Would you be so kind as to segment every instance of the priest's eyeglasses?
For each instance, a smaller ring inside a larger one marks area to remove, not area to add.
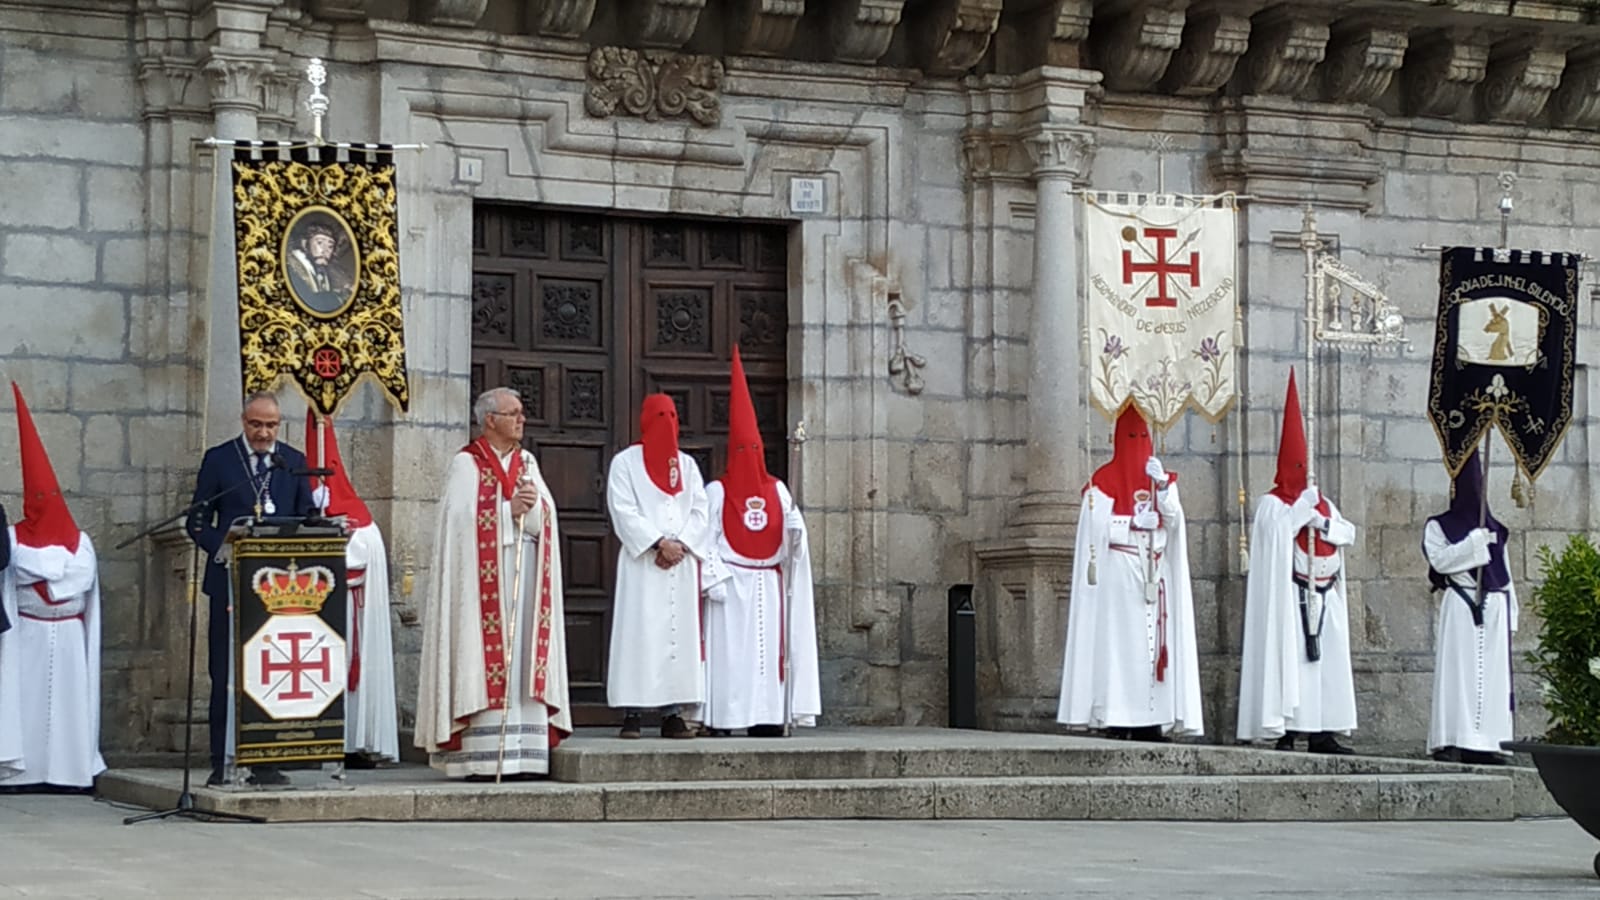
[[[526,418],[524,411],[520,409],[505,411],[493,411],[487,414],[489,415],[507,417],[522,419]]]
[[[250,419],[245,422],[247,427],[256,430],[275,430],[279,428],[281,424],[281,420],[276,420],[270,421],[254,419]]]

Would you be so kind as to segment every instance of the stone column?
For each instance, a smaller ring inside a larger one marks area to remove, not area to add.
[[[1079,244],[1074,187],[1087,171],[1093,148],[1092,135],[1076,127],[1045,126],[1023,135],[1035,168],[1034,282],[1029,332],[1027,487],[1000,539],[976,547],[982,570],[981,665],[981,716],[984,726],[1006,730],[1053,730],[1061,669],[1080,487],[1086,478],[1080,445],[1083,416]]]
[[[1083,420],[1081,390],[1081,337],[1076,184],[1087,168],[1093,149],[1092,135],[1079,129],[1044,129],[1027,136],[1024,142],[1035,164],[1036,198],[1034,241],[1034,284],[1029,335],[1029,353],[1027,490],[1008,528],[1016,536],[1052,538],[1076,521],[1079,487],[1087,473],[1082,472],[1078,425]]]
[[[230,152],[225,146],[213,149],[211,182],[196,187],[209,193],[211,208],[204,306],[208,337],[205,352],[204,446],[212,446],[238,432],[242,382],[239,349],[236,266],[233,247]],[[258,117],[263,109],[263,80],[272,73],[274,53],[261,47],[270,11],[280,4],[275,0],[232,0],[211,3],[197,14],[196,30],[206,38],[207,50],[200,67],[209,80],[215,137],[224,140],[252,140],[259,137]]]

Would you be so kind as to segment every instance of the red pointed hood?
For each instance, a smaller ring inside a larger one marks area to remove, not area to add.
[[[729,427],[726,468],[721,480],[725,491],[722,510],[723,528],[729,544],[737,554],[753,560],[769,559],[779,551],[783,536],[783,514],[777,490],[777,481],[765,469],[764,448],[737,345],[733,352],[729,405]]]
[[[312,478],[312,487],[316,487],[319,481],[324,481],[329,489],[328,516],[345,515],[351,528],[361,528],[373,523],[372,515],[353,486],[341,457],[333,424],[330,418],[318,423],[314,411],[307,410],[306,451],[307,461],[314,467],[319,466],[319,446],[323,448],[323,457],[320,461],[320,467],[333,470],[333,474],[325,479]]]
[[[1272,493],[1288,504],[1293,504],[1308,485],[1308,452],[1303,419],[1294,370],[1291,366],[1288,382],[1284,414],[1278,451],[1275,484]]]
[[[640,415],[640,430],[645,468],[653,483],[663,492],[674,495],[683,489],[683,477],[679,469],[678,451],[679,421],[675,403],[669,395],[662,393],[647,395],[642,404]]]
[[[19,545],[36,548],[57,546],[66,548],[70,553],[77,553],[81,534],[62,495],[56,475],[19,387],[12,382],[17,413],[23,487],[23,519],[15,524],[16,538]]]
[[[1151,481],[1144,468],[1152,455],[1153,446],[1148,424],[1136,406],[1129,404],[1118,417],[1115,428],[1112,460],[1094,472],[1092,484],[1113,499],[1113,515],[1133,515],[1136,491],[1148,493],[1151,489]]]

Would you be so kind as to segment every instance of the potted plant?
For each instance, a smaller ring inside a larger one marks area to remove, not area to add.
[[[1583,535],[1573,535],[1559,555],[1543,545],[1538,553],[1543,581],[1533,593],[1533,605],[1542,622],[1537,648],[1526,657],[1543,683],[1543,693],[1550,724],[1543,741],[1515,741],[1502,743],[1504,749],[1531,754],[1548,792],[1579,826],[1600,840],[1600,551]],[[1594,860],[1596,874],[1600,876],[1600,853]]]

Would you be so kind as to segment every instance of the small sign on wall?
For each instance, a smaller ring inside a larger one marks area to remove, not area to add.
[[[804,177],[796,176],[790,178],[789,201],[791,213],[798,215],[821,214],[826,211],[825,180],[818,177]]]

